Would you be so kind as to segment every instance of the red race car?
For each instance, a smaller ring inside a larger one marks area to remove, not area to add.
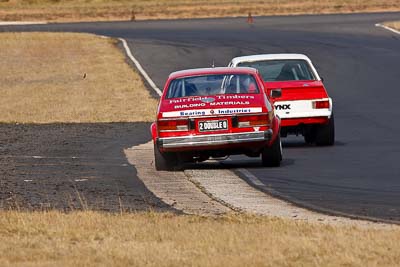
[[[180,71],[171,73],[165,85],[159,104],[156,121],[151,126],[151,133],[154,144],[155,166],[156,170],[172,170],[183,162],[201,162],[211,157],[216,158],[224,157],[235,154],[243,154],[253,157],[261,157],[264,166],[279,166],[282,159],[282,148],[280,138],[280,119],[275,114],[273,106],[269,98],[264,92],[263,80],[255,68],[206,68]],[[279,91],[272,91],[274,97],[279,97]]]
[[[281,90],[281,97],[274,99],[274,104],[277,115],[281,118],[281,136],[285,137],[289,134],[303,134],[306,143],[314,143],[327,146],[334,144],[335,137],[334,122],[334,118],[332,110],[332,100],[328,95],[323,83],[311,61],[307,56],[300,54],[267,54],[233,58],[228,67],[252,67],[259,70],[264,80],[264,84],[267,89],[266,93],[270,94],[271,90]]]

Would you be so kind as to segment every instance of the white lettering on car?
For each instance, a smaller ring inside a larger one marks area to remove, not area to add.
[[[189,104],[175,105],[174,108],[176,109],[189,108],[204,107],[206,106],[206,103],[191,103],[193,104]]]
[[[254,99],[254,96],[250,95],[219,95],[216,97],[220,100],[231,99]]]
[[[164,117],[170,117],[189,116],[195,116],[216,115],[230,114],[241,113],[253,113],[262,112],[262,108],[260,107],[249,107],[247,108],[233,108],[211,109],[190,109],[178,111],[173,111],[163,112],[162,115]]]
[[[251,103],[248,101],[228,101],[226,102],[216,102],[210,103],[210,106],[216,106],[233,105],[248,105]]]
[[[228,128],[228,124],[227,120],[218,120],[213,121],[200,121],[199,124],[199,131],[206,131],[223,130],[227,130]]]

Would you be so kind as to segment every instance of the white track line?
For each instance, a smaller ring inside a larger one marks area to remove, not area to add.
[[[379,24],[375,24],[376,27],[380,27],[395,33],[398,34],[400,34],[400,31],[394,29],[384,25],[377,23]]]
[[[246,169],[242,168],[240,168],[236,169],[236,170],[247,178],[255,185],[260,186],[264,186],[265,184],[263,183],[255,176]]]
[[[131,61],[135,64],[136,67],[140,72],[147,82],[158,95],[161,96],[162,94],[161,90],[159,89],[146,72],[143,68],[139,62],[133,55],[128,45],[126,40],[122,38],[118,38],[122,43],[127,55]]]

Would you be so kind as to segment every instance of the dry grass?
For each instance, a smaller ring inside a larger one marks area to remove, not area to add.
[[[364,229],[347,226],[332,226],[261,217],[242,215],[209,218],[150,213],[128,214],[115,214],[86,211],[73,213],[0,211],[0,266],[195,266],[396,266],[400,261],[400,229],[396,227],[384,229]],[[152,119],[156,104],[145,89],[140,77],[125,63],[125,58],[115,46],[114,41],[85,34],[25,33],[0,34],[0,122],[94,122],[117,121],[143,121]]]
[[[384,23],[385,25],[392,28],[400,31],[400,21],[396,21],[394,22],[388,22]]]
[[[205,218],[194,216],[181,216],[169,214],[144,213],[140,214],[106,214],[87,211],[65,214],[57,212],[39,213],[3,212],[0,215],[0,265],[39,266],[185,266],[397,266],[400,261],[400,231],[398,227],[387,229],[363,229],[351,227],[340,227],[242,215],[213,218]]]
[[[151,98],[140,77],[126,62],[123,54],[116,46],[116,41],[87,34],[63,33],[0,33],[0,122],[48,123],[53,122],[91,122],[150,121],[155,117],[156,101]]]
[[[0,0],[0,20],[13,21],[33,21],[44,20],[56,22],[65,21],[121,20],[130,20],[134,11],[135,19],[154,19],[193,18],[239,16],[247,16],[248,12],[257,15],[300,14],[343,13],[389,11],[400,11],[400,2],[396,0],[324,0],[317,1],[313,0],[300,0],[296,1],[284,0],[259,0],[255,1],[241,0],[139,0],[132,1],[128,0],[71,0],[67,1],[55,0]]]

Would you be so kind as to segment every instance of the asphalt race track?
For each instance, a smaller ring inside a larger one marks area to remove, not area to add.
[[[225,66],[232,57],[250,54],[288,52],[306,53],[311,58],[325,81],[329,94],[334,100],[337,142],[334,147],[320,147],[306,146],[301,138],[292,137],[284,140],[284,160],[281,168],[261,168],[259,160],[243,157],[233,157],[233,161],[221,163],[228,168],[246,168],[264,184],[264,189],[272,189],[282,197],[318,209],[400,222],[400,142],[398,136],[400,129],[399,119],[400,115],[399,101],[400,97],[400,36],[374,25],[383,21],[400,20],[400,13],[366,14],[271,17],[255,18],[254,25],[248,25],[245,18],[163,21],[57,24],[30,26],[10,26],[0,27],[0,31],[63,31],[88,32],[127,39],[134,54],[158,86],[162,86],[169,72],[181,69],[210,66]]]

